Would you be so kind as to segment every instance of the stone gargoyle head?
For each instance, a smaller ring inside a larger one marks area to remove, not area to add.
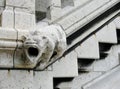
[[[34,31],[30,32],[29,36],[25,36],[24,39],[24,45],[23,49],[25,53],[26,57],[26,63],[32,65],[34,65],[34,67],[39,63],[41,68],[43,68],[49,64],[50,62],[55,60],[61,56],[62,56],[66,49],[67,44],[66,43],[66,37],[65,33],[61,27],[57,25],[53,25],[49,26],[46,26],[48,27],[38,29]]]

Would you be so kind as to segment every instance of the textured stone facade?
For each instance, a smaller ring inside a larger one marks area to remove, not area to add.
[[[113,84],[113,85],[113,89],[118,89],[118,84],[114,84],[114,82],[119,82],[120,78],[119,77],[119,72],[116,72],[120,69],[119,67],[120,63],[119,58],[120,50],[119,52],[120,46],[119,47],[120,39],[120,0],[0,0],[0,77],[0,89],[110,89],[111,86],[108,85]],[[116,75],[115,80],[114,78],[112,82],[109,77],[113,78],[114,75]],[[106,79],[110,80],[107,83]],[[102,84],[106,82],[106,85]],[[100,81],[102,83],[99,85]]]

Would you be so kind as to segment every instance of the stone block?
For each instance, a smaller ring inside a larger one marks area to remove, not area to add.
[[[52,0],[37,0],[35,2],[35,9],[36,11],[47,12],[47,9],[50,5],[50,1],[52,2]],[[60,0],[55,0],[58,2]]]
[[[90,14],[91,13],[96,10],[97,6],[97,0],[93,0],[87,4],[86,5],[82,7],[84,15],[86,16]]]
[[[61,14],[62,10],[62,9],[58,7],[51,6],[51,8],[50,6],[47,12],[47,16],[46,17],[52,21],[57,19],[62,16],[62,12]]]
[[[61,7],[62,6],[61,3],[62,5],[62,0],[51,0],[51,4],[54,6]]]
[[[105,26],[96,33],[96,38],[97,38],[99,42],[108,43],[117,43],[117,38],[116,31],[116,27],[114,23],[112,22],[110,23],[109,24]]]
[[[53,76],[56,77],[73,77],[78,75],[78,71],[77,58],[77,54],[73,51],[71,52],[64,57],[59,60],[53,64]]]
[[[17,39],[17,31],[15,29],[11,28],[0,28],[0,40],[9,40],[16,41]]]
[[[14,50],[16,49],[11,49],[13,48],[5,50],[2,48],[2,51],[0,47],[0,49],[0,67],[3,68],[13,68],[13,60]]]
[[[15,11],[15,28],[18,29],[32,30],[35,28],[35,14],[31,14],[26,12],[20,11],[19,12],[16,8]]]
[[[36,71],[34,75],[34,81],[33,79],[34,83],[34,89],[53,89],[53,76],[52,76],[50,71],[44,71],[38,72]]]
[[[60,7],[64,7],[63,8],[67,6],[74,6],[74,0],[61,0],[61,4],[62,6]]]
[[[94,64],[94,71],[106,71],[110,70],[119,65],[119,51],[120,47],[118,46],[113,46],[110,50],[109,54],[108,55],[105,59],[97,60]]]
[[[28,11],[35,11],[35,0],[6,0],[6,5],[9,6],[15,7],[24,8],[28,9]]]
[[[24,53],[25,52],[21,49],[17,49],[15,52],[14,59],[14,68],[21,68],[19,69],[23,68],[26,69],[30,69],[34,67],[34,65],[25,64],[27,63],[25,62],[26,60]]]
[[[84,6],[83,6],[82,10],[83,8],[83,12],[85,16],[86,16],[92,13],[96,10],[105,5],[109,0],[98,0],[100,1],[96,0],[94,0],[90,2]]]
[[[82,89],[118,89],[120,84],[120,77],[119,76],[120,74],[119,69],[120,71],[120,66],[119,66],[115,68],[110,71],[109,71],[101,76],[88,83],[84,85],[83,85]]]
[[[102,7],[111,1],[109,0],[98,0],[100,1],[97,0],[97,4],[98,8],[101,7]]]
[[[15,52],[14,59],[14,68],[26,68],[26,66],[24,62],[25,62],[25,59],[23,55],[23,51],[19,49],[18,48]]]
[[[110,67],[109,62],[110,61],[102,59],[100,60],[96,60],[94,63],[93,67],[93,71],[103,71],[104,72],[109,70],[109,65]]]
[[[77,9],[79,10],[73,11],[75,12],[70,14],[65,18],[63,19],[58,22],[61,26],[62,24],[62,26],[64,29],[68,29],[70,27],[74,25],[74,23],[76,23],[84,18],[84,15],[82,9]]]
[[[7,8],[3,11],[2,16],[2,27],[9,28],[14,28],[14,12],[12,7],[5,7]]]
[[[98,77],[103,73],[99,72],[88,72],[84,73],[85,72],[81,73],[80,72],[79,76],[75,77],[72,82],[72,86],[71,84],[72,88],[70,89],[82,89],[82,87],[85,83],[86,84],[92,80],[93,80]],[[78,83],[79,83],[79,84],[78,85]]]
[[[80,0],[74,0],[74,6],[78,7],[76,6],[82,6],[90,2],[92,0],[84,0],[78,1]]]
[[[27,71],[19,70],[1,70],[0,72],[0,76],[2,76],[0,79],[0,83],[1,81],[0,85],[0,89],[33,89],[33,71],[29,71],[25,70]]]
[[[117,29],[120,29],[120,16],[119,16],[113,20],[114,23]]]
[[[86,24],[87,20],[85,17],[84,19],[82,19],[78,22],[77,23],[70,26],[68,30],[67,28],[65,31],[68,36],[75,32],[76,31],[80,28],[84,26]]]
[[[87,59],[85,58],[90,59],[98,59],[99,57],[99,49],[98,42],[95,36],[94,35],[90,37],[86,40],[79,46],[75,49],[75,50],[77,54],[78,58],[84,58]]]

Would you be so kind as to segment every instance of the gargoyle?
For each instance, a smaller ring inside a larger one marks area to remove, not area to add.
[[[49,65],[49,62],[53,61],[61,56],[62,56],[62,55],[66,49],[66,37],[65,33],[61,27],[57,25],[53,25],[49,26],[46,26],[48,27],[38,29],[34,31],[30,32],[29,36],[24,36],[23,50],[24,50],[26,57],[26,62],[27,64],[31,64],[35,66],[34,67],[39,63],[40,63],[40,68],[44,68],[48,63]]]

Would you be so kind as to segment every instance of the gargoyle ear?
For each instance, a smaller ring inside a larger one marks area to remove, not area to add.
[[[24,42],[28,37],[29,36],[22,36],[22,41]]]
[[[23,42],[27,41],[34,42],[34,39],[33,41],[32,36],[28,35],[24,36],[22,36],[22,40]]]

